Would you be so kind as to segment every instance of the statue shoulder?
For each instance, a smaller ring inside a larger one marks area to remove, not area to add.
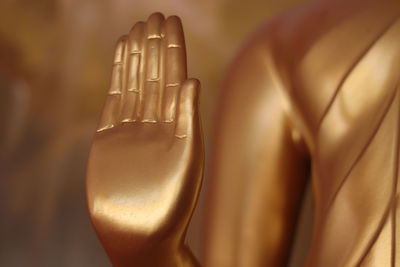
[[[377,66],[363,62],[374,56],[383,66],[391,64],[392,60],[386,60],[385,54],[390,50],[393,57],[397,52],[396,41],[400,35],[396,34],[399,22],[400,4],[395,2],[382,5],[375,1],[369,1],[365,4],[361,5],[354,3],[345,8],[340,2],[333,3],[321,2],[304,6],[281,15],[270,23],[264,37],[268,42],[268,47],[283,88],[294,106],[303,117],[311,131],[317,131],[322,120],[344,83],[363,69],[365,74],[365,66],[370,66],[370,75],[376,75]]]

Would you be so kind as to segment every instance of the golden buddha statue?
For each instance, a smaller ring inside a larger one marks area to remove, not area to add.
[[[287,266],[299,207],[307,179],[311,175],[314,212],[311,245],[304,265],[312,267],[363,266],[400,266],[400,243],[398,193],[400,95],[399,91],[400,51],[400,1],[339,0],[313,2],[283,14],[261,28],[243,47],[229,71],[221,96],[216,122],[212,159],[205,252],[205,266],[218,267]],[[138,22],[127,36],[122,37],[117,44],[111,85],[90,153],[87,175],[87,192],[89,212],[96,232],[114,266],[199,266],[185,242],[185,233],[200,189],[204,155],[198,109],[199,82],[187,78],[185,51],[182,27],[178,17],[165,18],[157,12],[146,23]]]

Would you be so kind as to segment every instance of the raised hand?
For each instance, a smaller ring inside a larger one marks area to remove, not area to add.
[[[116,46],[111,84],[104,106],[98,129],[94,137],[89,158],[87,172],[87,199],[90,217],[97,234],[114,266],[192,266],[197,264],[184,242],[185,234],[199,192],[202,176],[204,156],[200,123],[198,110],[199,82],[194,79],[187,80],[185,47],[182,27],[178,17],[169,17],[166,21],[160,13],[152,14],[146,23],[140,22],[136,23],[128,35],[121,37]]]

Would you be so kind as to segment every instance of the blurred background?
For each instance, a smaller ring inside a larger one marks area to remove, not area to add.
[[[225,71],[240,45],[259,25],[275,15],[299,4],[305,0],[247,0],[206,0],[200,1],[171,0],[0,0],[0,144],[0,266],[78,266],[111,266],[90,224],[86,209],[85,196],[85,170],[90,144],[110,80],[114,46],[119,36],[128,32],[135,22],[146,19],[152,12],[159,11],[167,15],[179,15],[183,22],[186,38],[189,76],[198,78],[202,81],[201,112],[204,128],[206,151],[209,150],[213,117],[221,84]],[[198,258],[202,258],[204,200],[207,192],[207,174],[201,197],[189,230],[188,240]]]

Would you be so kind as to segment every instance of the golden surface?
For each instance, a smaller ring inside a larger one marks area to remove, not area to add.
[[[311,172],[314,209],[312,241],[304,266],[397,266],[399,261],[398,226],[398,181],[400,98],[398,81],[400,66],[400,4],[395,1],[322,1],[312,3],[277,17],[258,31],[240,52],[228,74],[220,100],[215,129],[208,210],[205,266],[287,266],[294,229],[307,175]],[[178,18],[170,17],[165,22],[161,14],[153,14],[146,23],[137,23],[127,37],[121,38],[116,49],[111,86],[89,157],[87,183],[89,212],[96,231],[114,266],[192,266],[198,264],[185,244],[185,233],[199,191],[203,164],[203,152],[198,114],[198,82],[186,79],[186,67],[182,30]]]
[[[146,23],[138,22],[132,29],[128,35],[121,38],[116,47],[111,84],[97,131],[94,137],[90,153],[87,171],[87,201],[92,223],[110,259],[114,266],[197,266],[197,262],[185,243],[186,230],[198,196],[203,173],[204,155],[198,108],[199,82],[193,79],[186,79],[186,57],[182,26],[178,17],[171,17],[166,19],[159,13],[152,14]]]
[[[128,31],[136,21],[144,21],[155,9],[167,15],[179,15],[184,25],[188,62],[188,73],[200,80],[202,85],[200,107],[206,155],[208,159],[211,138],[210,131],[215,112],[216,102],[225,70],[244,38],[258,25],[279,13],[305,0],[286,0],[274,1],[254,0],[244,1],[238,0],[198,1],[176,0],[101,0],[43,0],[37,1],[15,0],[0,1],[0,119],[3,126],[0,132],[0,193],[1,197],[0,256],[2,266],[58,267],[104,267],[112,266],[94,231],[87,214],[85,190],[86,167],[90,145],[110,82],[115,42],[121,34]],[[187,232],[187,242],[198,260],[203,263],[204,216],[208,176],[206,171],[199,199]]]
[[[220,101],[219,116],[215,126],[216,136],[213,154],[210,192],[209,217],[207,227],[206,266],[287,266],[297,213],[307,174],[307,160],[311,163],[312,186],[314,209],[312,238],[305,265],[318,267],[357,266],[398,266],[400,262],[398,214],[398,172],[400,101],[398,78],[400,69],[400,3],[395,1],[320,1],[305,6],[276,18],[259,31],[242,50],[230,70]]]

